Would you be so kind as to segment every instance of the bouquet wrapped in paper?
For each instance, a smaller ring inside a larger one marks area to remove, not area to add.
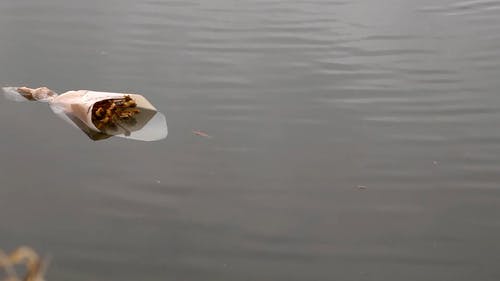
[[[145,141],[153,141],[162,139],[167,136],[168,132],[165,116],[161,113],[144,97],[138,94],[113,93],[109,92],[101,92],[85,90],[69,91],[59,95],[45,87],[34,89],[23,87],[3,87],[6,98],[17,101],[34,101],[47,102],[52,110],[63,119],[79,128],[93,140],[105,139],[112,136],[116,136]]]

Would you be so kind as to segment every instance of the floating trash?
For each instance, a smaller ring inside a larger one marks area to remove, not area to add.
[[[7,255],[0,249],[0,269],[3,269],[5,278],[0,280],[7,281],[44,281],[44,275],[46,270],[48,266],[48,259],[46,258],[42,259],[34,250],[25,246],[23,246],[18,248],[8,255]],[[24,265],[25,267],[22,278],[19,278],[15,267],[19,265]]]
[[[5,98],[16,101],[32,101],[47,102],[54,113],[69,123],[80,129],[90,138],[94,140],[100,140],[115,136],[144,141],[154,141],[166,138],[168,130],[165,116],[161,113],[145,98],[141,95],[135,94],[101,92],[85,90],[69,91],[59,95],[46,87],[33,89],[25,87],[3,87]]]
[[[204,132],[199,130],[192,130],[192,133],[198,136],[204,137],[207,138],[211,138],[213,137]]]

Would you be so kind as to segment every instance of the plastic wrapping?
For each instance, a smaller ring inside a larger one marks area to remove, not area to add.
[[[59,95],[45,87],[34,89],[23,87],[3,87],[5,98],[16,101],[34,101],[47,102],[54,113],[69,123],[80,129],[93,140],[100,140],[115,136],[144,141],[152,141],[164,139],[168,135],[168,130],[165,116],[161,113],[144,97],[138,94],[113,93],[109,92],[100,92],[87,90],[69,91]]]

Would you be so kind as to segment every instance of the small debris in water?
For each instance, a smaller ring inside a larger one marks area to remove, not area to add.
[[[367,188],[367,187],[363,185],[359,185],[357,186],[358,190],[366,190]]]
[[[48,263],[47,259],[40,258],[38,254],[32,249],[25,246],[23,246],[18,248],[8,255],[7,255],[0,249],[0,269],[3,269],[6,275],[6,279],[3,281],[45,281],[43,276],[47,268]],[[18,265],[24,265],[25,267],[24,278],[19,278],[15,268]]]
[[[206,133],[202,131],[196,130],[192,130],[193,134],[203,137],[207,138],[211,138],[211,136]]]

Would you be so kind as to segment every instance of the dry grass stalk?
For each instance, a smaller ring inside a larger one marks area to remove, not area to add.
[[[127,132],[129,131],[121,125],[123,124],[128,124],[132,125],[136,122],[134,116],[140,112],[139,110],[135,108],[137,106],[136,102],[129,96],[127,95],[122,98],[112,99],[108,99],[95,103],[92,109],[92,121],[97,128],[102,131],[109,129],[113,130],[119,127],[123,129]]]

